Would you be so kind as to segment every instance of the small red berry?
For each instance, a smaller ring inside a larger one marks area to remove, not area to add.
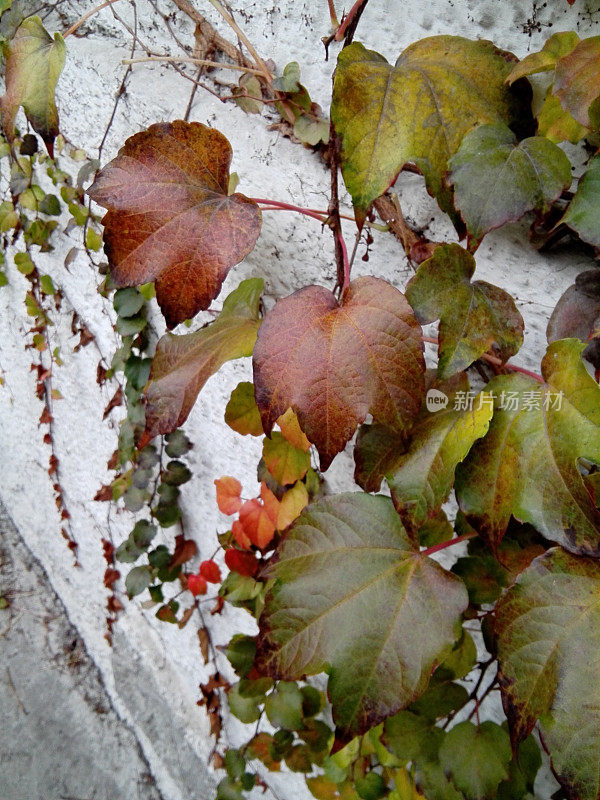
[[[199,574],[207,581],[211,583],[220,583],[222,579],[219,567],[212,559],[210,560],[206,560],[201,563],[199,570]]]
[[[207,582],[205,578],[198,574],[192,574],[187,577],[187,588],[194,596],[206,594],[207,590]]]
[[[254,577],[258,568],[258,562],[251,552],[243,552],[235,548],[231,548],[225,551],[225,563],[230,570],[244,576]]]

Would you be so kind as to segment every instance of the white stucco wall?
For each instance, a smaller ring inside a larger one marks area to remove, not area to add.
[[[204,713],[196,707],[199,682],[207,678],[209,669],[202,666],[193,622],[184,630],[160,623],[136,601],[128,602],[116,625],[113,650],[104,641],[106,592],[101,581],[105,568],[100,539],[107,534],[109,506],[92,500],[100,485],[112,479],[105,466],[116,445],[116,413],[103,423],[101,414],[115,388],[95,384],[99,353],[93,344],[74,354],[68,313],[51,332],[53,344],[60,346],[64,366],[56,370],[55,384],[65,398],[55,403],[55,444],[82,568],[76,570],[62,536],[47,467],[49,452],[37,423],[43,407],[36,397],[30,352],[23,349],[29,322],[23,304],[27,283],[8,260],[9,285],[0,291],[0,362],[6,381],[0,389],[0,427],[4,447],[0,464],[0,497],[28,546],[45,567],[51,581],[102,674],[116,708],[134,727],[166,800],[201,800],[211,794],[201,770],[212,745]],[[516,0],[371,0],[356,37],[393,61],[404,47],[423,36],[445,33],[487,38],[522,57],[540,46],[551,32],[575,28],[584,36],[600,31],[595,2],[555,0],[542,4]],[[195,478],[182,489],[187,533],[196,539],[202,559],[214,552],[216,532],[228,528],[214,501],[213,479],[227,473],[238,476],[248,497],[257,489],[255,473],[259,443],[238,437],[223,422],[224,406],[234,385],[251,377],[249,360],[227,364],[205,387],[185,427],[195,445],[189,459]],[[315,207],[326,208],[330,177],[315,154],[268,129],[269,118],[250,115],[199,90],[190,117],[219,128],[231,141],[242,193]],[[545,348],[545,327],[553,306],[578,272],[590,267],[590,259],[581,253],[539,255],[527,244],[525,222],[489,234],[477,254],[477,277],[503,287],[514,296],[526,321],[525,344],[515,362],[537,370]],[[130,36],[106,8],[67,41],[68,61],[58,87],[61,127],[68,141],[94,155],[108,120],[124,69],[120,62],[130,54]],[[234,1],[231,8],[258,51],[280,68],[297,59],[311,96],[327,110],[337,46],[332,46],[328,63],[320,39],[330,31],[327,0]],[[266,211],[258,244],[246,261],[232,270],[214,307],[245,277],[264,276],[267,304],[307,283],[318,282],[332,287],[335,279],[331,233],[312,220],[292,214]],[[103,163],[113,156],[126,137],[152,123],[183,117],[191,85],[165,65],[137,65],[107,140]],[[82,250],[66,270],[63,257],[77,243],[78,230],[59,239],[53,252],[40,255],[36,263],[64,290],[64,311],[75,310],[95,335],[102,353],[109,362],[116,345],[111,307],[95,291],[100,279]],[[427,228],[432,240],[455,236],[416,176],[402,175],[397,186],[408,219]],[[391,235],[376,232],[368,264],[357,258],[353,274],[380,274],[402,289],[412,271]],[[147,0],[136,0],[140,37],[159,52],[173,52],[172,43]],[[61,30],[94,5],[93,1],[59,3],[62,18],[53,13],[46,22],[50,30]],[[216,643],[226,643],[242,617],[229,611],[210,619]],[[351,458],[340,454],[329,474],[333,489],[352,486]],[[301,796],[298,777],[283,774],[268,777],[282,800]],[[131,529],[131,515],[111,511],[110,530],[117,545]],[[230,34],[207,1],[195,4],[227,38]],[[179,12],[174,23],[182,38],[190,41],[192,28]],[[114,7],[131,23],[133,6],[124,0]],[[346,221],[343,228],[349,243],[353,238],[353,225]],[[240,731],[233,723],[228,731],[234,743]],[[159,0],[161,9],[175,10],[170,2]],[[230,73],[220,72],[217,79],[234,81]],[[157,315],[153,323],[161,333],[161,320]]]

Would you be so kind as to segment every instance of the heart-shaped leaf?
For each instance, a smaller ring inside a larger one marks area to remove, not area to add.
[[[600,368],[600,270],[594,269],[579,274],[574,284],[568,288],[559,300],[550,318],[547,329],[547,338],[549,343],[563,338],[576,337],[587,344],[582,356],[587,359],[598,369]],[[590,342],[590,336],[594,337]]]
[[[437,412],[425,411],[415,425],[409,448],[405,454],[399,456],[392,472],[386,476],[395,507],[408,531],[413,535],[429,519],[436,515],[447,498],[453,485],[456,466],[464,459],[474,442],[487,432],[493,411],[493,399],[488,393],[480,393],[475,399],[471,410],[457,410],[451,405]]]
[[[469,249],[474,250],[486,233],[509,222],[517,220],[532,209],[545,214],[553,203],[572,183],[570,161],[560,148],[542,136],[529,137],[519,143],[510,129],[503,123],[482,125],[465,136],[458,151],[448,162],[451,170],[449,181],[455,188],[455,203],[465,221],[469,235]]]
[[[554,92],[559,99],[563,108],[568,112],[581,124],[587,127],[594,127],[593,122],[590,118],[590,107],[600,96],[600,36],[594,36],[580,41],[568,54],[561,57],[556,64],[554,80]]]
[[[339,738],[346,739],[363,732],[409,704],[425,691],[433,666],[444,658],[460,634],[460,616],[467,604],[467,594],[462,582],[418,551],[404,529],[388,498],[359,493],[330,496],[311,505],[294,523],[278,551],[278,558],[271,570],[272,582],[261,617],[256,663],[263,672],[277,678],[293,680],[324,671],[329,673],[328,689]]]
[[[475,269],[475,261],[472,255],[457,244],[438,246],[431,258],[421,264],[406,288],[406,295],[421,323],[429,323],[439,318],[439,353],[438,374],[440,378],[446,378],[466,368],[491,348],[504,362],[516,353],[522,344],[524,322],[511,296],[503,290],[483,281],[470,282]]]
[[[5,135],[9,142],[14,141],[14,125],[19,106],[22,106],[28,119],[35,131],[41,135],[51,156],[53,153],[53,142],[59,132],[58,123],[58,115],[54,95],[57,82],[65,62],[66,50],[63,38],[58,32],[52,38],[45,29],[39,16],[32,16],[25,19],[18,28],[14,36],[5,46],[5,56],[6,60],[5,75],[6,91],[0,102],[2,117],[2,127]]]
[[[217,295],[230,268],[242,260],[253,248],[260,231],[261,212],[253,201],[238,193],[228,196],[229,171],[232,155],[231,145],[220,132],[199,123],[174,122],[156,124],[128,139],[116,158],[103,168],[88,192],[93,199],[109,210],[103,219],[105,248],[114,282],[119,286],[133,286],[155,281],[157,299],[170,328],[207,308]]]
[[[596,156],[592,161],[588,169],[581,179],[576,192],[573,198],[560,222],[569,226],[585,241],[600,248],[600,156]]]
[[[585,345],[574,338],[551,343],[542,363],[542,371],[546,382],[541,384],[526,376],[515,374],[493,378],[486,388],[495,398],[495,410],[488,434],[472,448],[467,458],[456,470],[456,492],[460,507],[476,530],[496,548],[501,540],[512,514],[522,522],[528,522],[547,538],[557,542],[575,553],[600,555],[600,516],[583,482],[578,465],[582,457],[600,465],[600,388],[588,373],[580,357]]]
[[[379,54],[356,43],[344,48],[338,56],[331,113],[336,130],[341,139],[341,160],[343,177],[354,203],[357,222],[361,225],[371,203],[387,189],[406,162],[415,163],[423,173],[429,190],[447,212],[452,209],[451,196],[443,184],[448,158],[456,152],[465,134],[477,125],[495,122],[518,123],[524,132],[530,132],[533,122],[529,106],[530,88],[526,85],[516,94],[504,84],[515,60],[513,55],[497,49],[489,41],[475,41],[453,36],[435,36],[418,41],[406,49],[393,67]]]
[[[495,800],[498,787],[501,780],[508,778],[508,767],[511,760],[511,751],[509,737],[505,730],[497,724],[488,720],[477,726],[468,721],[461,722],[451,729],[441,745],[439,756],[441,766],[467,800]]]
[[[250,279],[242,282],[225,300],[221,314],[213,323],[191,334],[181,335],[166,334],[159,340],[151,369],[149,382],[145,390],[146,410],[146,427],[139,444],[140,449],[158,434],[169,433],[181,426],[187,417],[203,385],[226,361],[251,355],[259,325],[259,302],[263,284],[262,279]]]
[[[598,638],[600,626],[600,562],[596,559],[576,557],[559,548],[555,548],[534,560],[497,604],[495,613],[498,642],[499,676],[503,702],[509,721],[513,743],[517,743],[529,734],[538,720],[545,745],[550,752],[554,772],[570,797],[580,800],[596,800],[600,795],[600,773],[598,769],[598,753],[600,749],[600,650]]]
[[[372,277],[361,277],[350,284],[340,305],[330,290],[317,286],[308,286],[279,301],[263,322],[253,354],[255,392],[265,431],[268,435],[278,417],[291,406],[297,414],[301,429],[318,450],[322,469],[327,469],[335,455],[341,451],[370,411],[375,420],[400,433],[409,429],[419,409],[424,390],[424,366],[420,328],[404,296],[386,281]]]

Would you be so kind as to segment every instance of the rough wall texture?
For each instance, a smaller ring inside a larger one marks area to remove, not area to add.
[[[9,264],[9,285],[0,291],[0,360],[6,383],[0,390],[0,422],[5,456],[0,461],[0,497],[31,554],[44,566],[48,580],[99,671],[115,712],[131,726],[156,781],[130,797],[200,800],[212,797],[212,781],[205,766],[211,747],[207,721],[196,705],[199,682],[209,675],[200,661],[195,631],[162,624],[136,602],[128,603],[116,627],[112,650],[104,640],[106,592],[101,581],[105,568],[100,541],[108,529],[117,544],[131,528],[131,519],[91,500],[100,485],[110,479],[105,465],[116,444],[116,420],[102,421],[102,412],[115,388],[96,386],[98,351],[93,345],[75,352],[67,313],[51,334],[66,361],[54,380],[65,400],[55,403],[55,442],[61,461],[63,487],[79,549],[80,569],[75,569],[64,542],[47,471],[48,452],[37,424],[42,411],[23,338],[29,326],[24,307],[25,279]],[[564,0],[429,0],[372,0],[360,24],[359,39],[392,60],[406,45],[425,36],[446,33],[488,38],[521,57],[540,46],[552,31],[576,28],[583,36],[599,31],[600,12],[597,1],[577,0],[571,8]],[[326,207],[330,180],[319,160],[309,151],[268,129],[269,118],[251,116],[203,91],[197,91],[190,118],[218,127],[231,140],[241,192],[309,206]],[[256,488],[257,443],[242,441],[222,423],[223,407],[236,383],[250,377],[249,362],[229,363],[206,385],[186,427],[195,446],[190,459],[195,478],[185,487],[183,503],[188,532],[196,538],[202,558],[213,552],[215,532],[227,526],[214,501],[213,479],[224,474],[237,474],[249,496]],[[131,36],[106,8],[68,40],[68,61],[58,89],[62,128],[68,140],[94,156],[110,117],[123,70],[121,59],[131,54]],[[489,234],[477,255],[477,276],[507,289],[515,297],[526,321],[526,338],[518,363],[537,369],[545,347],[545,329],[550,310],[578,272],[590,266],[583,253],[540,255],[527,245],[523,223]],[[313,98],[327,109],[336,50],[326,63],[320,38],[330,31],[326,0],[266,2],[232,2],[238,20],[259,52],[280,67],[296,59]],[[221,298],[244,277],[264,276],[267,304],[309,282],[331,285],[335,277],[330,233],[313,220],[267,211],[257,249],[227,278]],[[108,135],[102,160],[111,158],[127,136],[152,123],[184,116],[191,85],[167,66],[142,64],[135,68]],[[95,291],[100,280],[82,250],[66,270],[63,257],[77,243],[75,231],[37,262],[63,288],[65,309],[75,309],[95,336],[101,353],[109,360],[116,345],[112,309]],[[416,176],[402,175],[397,186],[408,220],[424,228],[432,239],[453,237],[453,233]],[[379,274],[402,288],[411,272],[397,244],[387,234],[379,234],[371,248],[368,262],[356,260],[355,274]],[[117,11],[132,26],[136,9],[140,40],[158,52],[169,53],[172,43],[150,0],[122,1]],[[42,4],[49,29],[62,30],[94,5],[92,1]],[[215,641],[223,644],[244,620],[229,610],[213,624]],[[336,459],[329,479],[333,488],[351,486],[351,461],[342,454]],[[296,776],[284,775],[269,778],[281,799],[302,796]],[[52,797],[11,780],[2,796],[9,800]],[[192,27],[180,12],[171,21],[180,38],[191,41]],[[230,35],[208,3],[195,3],[225,36]],[[232,722],[227,732],[234,743],[240,732]],[[157,3],[166,12],[177,11],[170,0]],[[17,597],[11,613],[27,612]],[[231,81],[230,73],[220,72],[213,79]],[[344,233],[352,240],[352,224],[347,222]],[[550,788],[541,788],[540,797],[550,796]]]

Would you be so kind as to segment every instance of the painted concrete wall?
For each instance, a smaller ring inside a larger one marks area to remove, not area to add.
[[[105,567],[100,540],[109,531],[117,544],[129,533],[133,518],[92,500],[99,486],[112,478],[105,465],[116,445],[118,412],[103,423],[101,414],[115,388],[95,384],[99,352],[93,344],[75,353],[68,313],[52,330],[53,343],[59,346],[65,363],[56,373],[55,384],[65,398],[55,404],[56,451],[61,460],[62,482],[82,565],[77,570],[63,540],[47,468],[49,453],[38,424],[42,407],[35,395],[35,383],[24,341],[29,324],[24,307],[26,280],[9,264],[9,285],[0,292],[0,362],[6,382],[0,389],[0,426],[3,448],[0,464],[0,497],[25,544],[46,570],[48,579],[101,675],[114,708],[135,733],[162,795],[166,800],[203,800],[212,796],[211,781],[205,766],[211,745],[206,718],[196,706],[198,684],[209,676],[200,658],[194,625],[182,630],[160,623],[137,602],[128,603],[116,626],[112,650],[104,640],[106,592],[101,582]],[[404,47],[423,36],[445,33],[487,38],[522,57],[539,47],[551,32],[575,28],[582,36],[599,32],[600,11],[592,0],[534,2],[518,0],[372,0],[360,24],[358,38],[393,61]],[[190,459],[195,478],[182,491],[187,531],[196,539],[202,558],[214,552],[216,531],[227,530],[227,520],[215,508],[213,478],[230,473],[242,479],[247,497],[257,489],[255,469],[259,454],[257,443],[239,439],[223,422],[223,408],[235,384],[251,377],[248,360],[227,364],[206,386],[185,427],[195,445]],[[326,208],[330,178],[314,154],[269,129],[270,117],[251,116],[201,90],[194,99],[191,118],[219,128],[231,141],[242,193]],[[131,54],[131,36],[107,8],[68,40],[68,62],[57,89],[62,129],[68,141],[94,155],[111,114],[123,70],[121,59]],[[509,290],[526,320],[525,343],[517,362],[536,370],[545,349],[545,329],[551,309],[578,272],[590,267],[590,258],[580,253],[539,255],[526,242],[526,222],[488,234],[477,255],[477,276]],[[230,5],[257,50],[280,68],[297,59],[312,97],[327,110],[336,49],[327,63],[320,39],[330,31],[326,0],[235,1]],[[335,280],[331,235],[311,219],[265,211],[261,236],[253,253],[230,273],[216,306],[243,277],[264,276],[267,304],[309,282],[332,286]],[[109,132],[102,163],[114,155],[126,137],[152,123],[183,117],[191,85],[167,66],[137,65]],[[38,264],[64,290],[64,311],[75,310],[96,337],[99,349],[108,362],[117,344],[111,307],[95,290],[101,279],[82,250],[65,270],[64,257],[77,242],[77,231],[63,236],[53,252],[39,256]],[[408,220],[424,228],[431,239],[454,239],[454,234],[416,176],[402,175],[397,187]],[[354,273],[381,275],[402,289],[412,272],[395,241],[387,233],[376,234],[367,262],[357,259]],[[114,8],[130,26],[135,5],[140,40],[157,52],[174,52],[173,43],[148,0],[121,1]],[[93,1],[42,4],[49,30],[63,30],[95,3]],[[224,644],[248,619],[230,610],[211,620],[215,642]],[[333,464],[329,478],[332,489],[351,488],[352,460],[342,453]],[[285,774],[268,778],[281,800],[303,796],[297,776]],[[192,27],[179,12],[171,23],[182,40],[192,42]],[[230,33],[207,2],[195,0],[197,6],[228,38]],[[226,730],[233,744],[241,742],[241,728],[232,720]],[[171,0],[157,0],[161,10],[175,11]],[[214,74],[216,81],[232,81],[231,72]],[[159,315],[152,321],[158,333],[164,331]],[[344,223],[345,235],[352,240],[352,223]],[[550,796],[548,787],[540,789],[540,798]],[[200,314],[195,325],[210,319]],[[17,793],[9,800],[26,800]]]

